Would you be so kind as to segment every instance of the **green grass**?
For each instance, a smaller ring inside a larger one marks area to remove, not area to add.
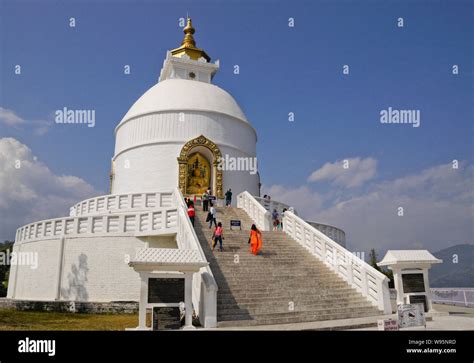
[[[0,309],[0,331],[9,330],[103,330],[123,330],[126,328],[135,328],[138,324],[138,314],[93,314],[71,313],[46,312],[28,311],[19,311],[12,309]]]

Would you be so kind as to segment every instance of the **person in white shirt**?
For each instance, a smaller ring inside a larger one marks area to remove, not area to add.
[[[217,211],[211,201],[210,205],[211,207],[209,212],[210,214],[210,223],[209,228],[213,228],[212,227],[213,222],[214,224],[217,228],[216,216],[217,218]]]

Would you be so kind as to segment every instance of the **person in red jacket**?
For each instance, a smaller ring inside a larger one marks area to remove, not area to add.
[[[194,204],[191,202],[190,201],[187,212],[193,226],[194,228],[195,214]]]

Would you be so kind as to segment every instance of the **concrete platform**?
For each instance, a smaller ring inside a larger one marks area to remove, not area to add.
[[[470,331],[474,331],[474,318],[470,317],[465,317],[449,315],[447,316],[434,316],[431,321],[427,321],[426,327],[418,327],[406,328],[400,330],[402,331],[455,331],[466,330]],[[377,327],[368,327],[364,328],[350,329],[353,330],[364,331],[377,330]]]

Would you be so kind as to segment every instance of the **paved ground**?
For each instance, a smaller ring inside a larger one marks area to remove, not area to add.
[[[455,315],[474,318],[474,308],[470,307],[455,306],[442,304],[434,304],[434,309],[437,311],[443,312],[447,312],[451,315]]]
[[[440,331],[463,330],[469,330],[474,331],[474,317],[465,317],[457,315],[450,315],[448,316],[435,316],[432,321],[427,321],[426,327],[421,327],[405,328],[401,331],[421,330]],[[367,328],[353,329],[354,330],[366,331],[369,330],[377,330],[376,326]]]
[[[324,321],[299,323],[295,324],[285,324],[247,327],[219,328],[215,328],[218,330],[308,330],[353,330],[364,331],[377,330],[377,320],[390,318],[395,319],[396,315],[391,315],[358,318]],[[470,308],[455,306],[438,304],[434,304],[434,308],[437,313],[432,314],[432,320],[427,322],[426,330],[434,330],[438,331],[445,330],[470,330],[474,331],[474,308]],[[402,330],[425,330],[425,327],[416,327],[412,328],[406,328]]]
[[[445,331],[450,330],[469,330],[474,331],[474,308],[439,304],[433,304],[434,310],[445,315],[438,316],[435,314],[432,321],[427,321],[426,330],[441,330]],[[403,331],[408,330],[425,330],[425,327],[415,327],[411,328],[404,328]],[[377,330],[376,326],[363,328],[353,329],[354,330]]]

